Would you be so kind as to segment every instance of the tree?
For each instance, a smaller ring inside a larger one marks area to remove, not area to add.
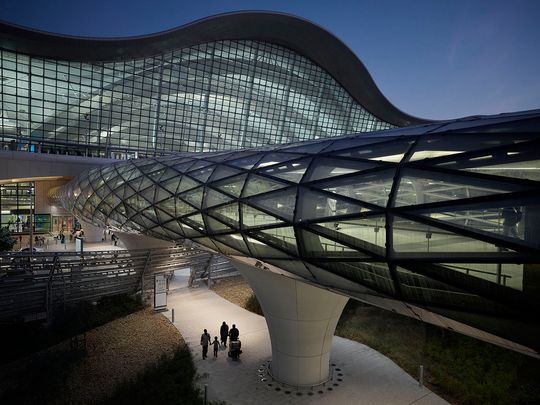
[[[7,227],[4,227],[0,228],[0,252],[7,251],[11,250],[15,244],[17,242],[11,237],[11,233]]]

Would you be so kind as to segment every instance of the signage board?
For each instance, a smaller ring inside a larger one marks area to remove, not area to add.
[[[167,307],[167,285],[166,278],[165,274],[154,274],[154,309],[161,309]]]

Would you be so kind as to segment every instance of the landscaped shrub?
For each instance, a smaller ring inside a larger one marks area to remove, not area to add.
[[[540,361],[500,347],[400,315],[355,301],[350,299],[341,317],[336,330],[337,335],[366,344],[390,358],[415,378],[417,378],[419,365],[424,365],[426,385],[452,403],[461,404],[520,404],[540,404]]]
[[[426,349],[429,360],[431,377],[443,391],[449,392],[460,399],[463,404],[510,404],[512,400],[510,393],[511,386],[516,383],[517,370],[520,362],[518,355],[507,350],[465,336],[447,331],[444,335],[434,336],[427,340]]]
[[[65,311],[59,312],[50,326],[46,327],[41,323],[19,323],[2,325],[2,332],[0,336],[0,364],[12,361],[20,357],[46,348],[74,335],[79,334],[144,308],[140,300],[127,295],[119,295],[102,298],[96,305],[86,302],[80,302],[73,306],[66,307]]]
[[[245,309],[246,309],[256,314],[264,316],[262,309],[258,300],[255,294],[253,292],[251,295],[246,301],[245,305]]]
[[[203,404],[200,390],[195,387],[196,370],[189,349],[186,345],[181,345],[174,353],[172,357],[162,356],[158,363],[148,368],[131,381],[121,384],[112,397],[103,402],[104,405],[171,404]]]

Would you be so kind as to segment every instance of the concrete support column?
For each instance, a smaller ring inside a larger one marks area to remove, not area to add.
[[[262,307],[270,334],[272,349],[271,373],[276,380],[294,386],[310,386],[322,383],[329,379],[329,364],[332,339],[337,323],[348,298],[324,289],[266,270],[233,260],[232,262],[251,285]]]
[[[90,223],[80,220],[78,221],[80,222],[83,232],[84,230],[84,240],[88,242],[101,242],[103,235],[103,228],[97,227]]]

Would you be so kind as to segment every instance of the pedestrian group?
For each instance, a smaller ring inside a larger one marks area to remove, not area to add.
[[[205,328],[201,336],[200,343],[202,347],[202,358],[205,359],[207,358],[208,350],[209,345],[212,345],[214,357],[217,358],[218,356],[218,351],[220,347],[227,348],[227,339],[229,338],[231,342],[238,341],[239,337],[239,331],[234,323],[230,329],[224,320],[220,328],[220,339],[218,342],[218,336],[215,336],[213,342],[211,336]]]

